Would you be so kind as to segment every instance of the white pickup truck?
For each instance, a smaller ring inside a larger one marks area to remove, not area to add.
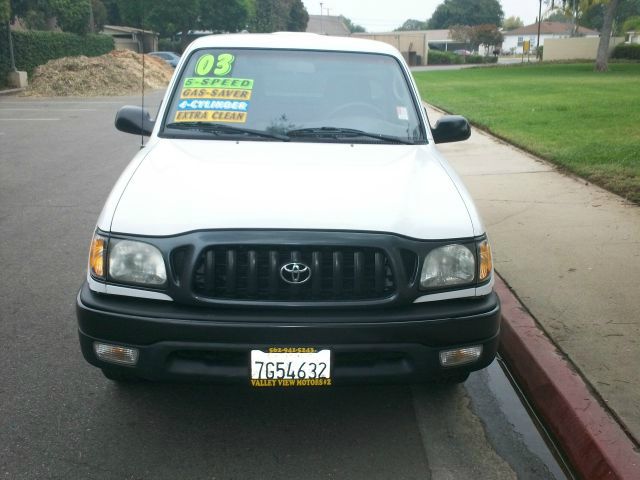
[[[292,33],[214,35],[196,40],[185,50],[154,121],[141,107],[123,107],[116,117],[116,127],[124,132],[147,135],[149,139],[122,174],[106,202],[92,238],[87,278],[76,299],[81,348],[86,359],[115,381],[179,379],[245,383],[257,387],[326,386],[363,382],[462,382],[470,372],[487,366],[495,356],[500,328],[500,305],[494,292],[491,253],[485,230],[466,188],[436,148],[436,144],[467,139],[471,130],[465,118],[447,115],[431,128],[410,71],[399,52],[387,44],[367,40]]]

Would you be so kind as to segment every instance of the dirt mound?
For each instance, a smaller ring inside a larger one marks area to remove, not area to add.
[[[88,57],[82,56],[58,58],[36,68],[26,94],[34,96],[101,96],[132,95],[140,93],[142,81],[142,55],[129,50],[115,50],[107,54],[96,57]],[[166,87],[173,73],[173,68],[160,59],[145,54],[145,89],[157,89]]]

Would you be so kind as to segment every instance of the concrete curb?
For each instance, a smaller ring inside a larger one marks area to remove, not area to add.
[[[586,479],[610,479],[633,480],[640,479],[640,455],[633,441],[616,421],[601,405],[582,378],[572,367],[540,328],[500,277],[496,276],[495,289],[501,299],[503,319],[500,352],[532,405],[556,440],[579,477]]]
[[[22,92],[26,89],[22,88],[13,88],[15,89],[10,89],[0,90],[0,96],[5,95],[14,95]]]

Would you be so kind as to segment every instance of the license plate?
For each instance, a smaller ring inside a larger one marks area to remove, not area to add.
[[[328,386],[332,384],[331,373],[331,350],[317,350],[313,348],[281,348],[273,347],[266,351],[258,350],[251,350],[251,385],[255,387],[291,387],[314,386]]]

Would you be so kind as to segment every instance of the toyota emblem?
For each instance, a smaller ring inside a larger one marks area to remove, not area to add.
[[[290,284],[303,284],[307,282],[311,277],[311,269],[306,265],[302,263],[295,262],[291,262],[286,264],[281,267],[280,271],[280,275],[283,281]]]

